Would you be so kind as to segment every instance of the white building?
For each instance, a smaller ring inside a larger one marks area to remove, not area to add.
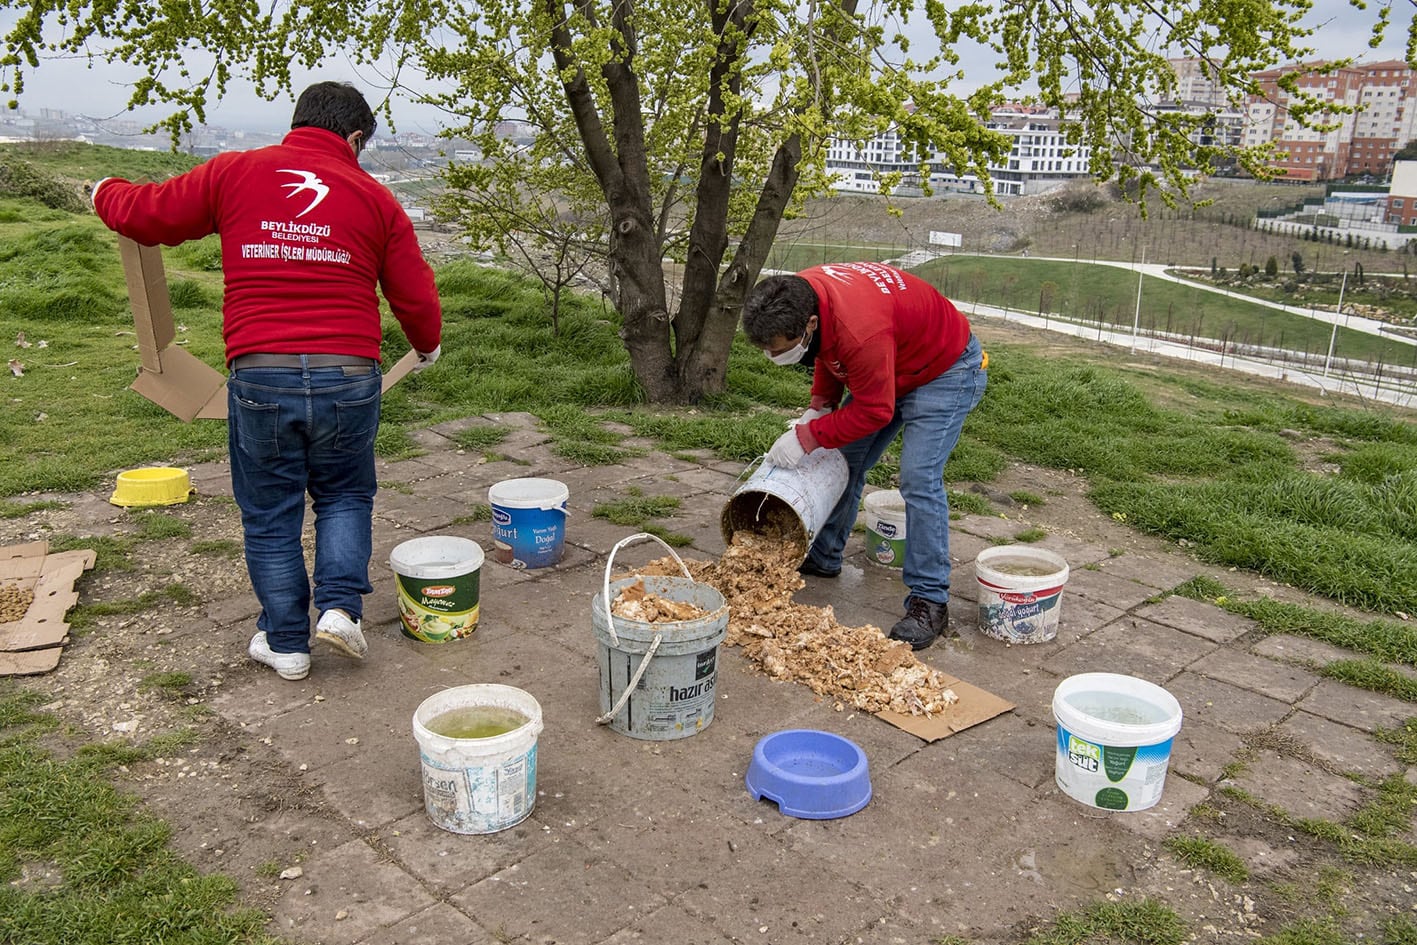
[[[1047,192],[1075,179],[1087,177],[1089,148],[1067,144],[1058,127],[1059,121],[1044,110],[1017,108],[996,110],[986,126],[1013,139],[1009,154],[1004,163],[988,167],[997,194],[1014,196]],[[835,190],[862,193],[878,193],[881,176],[899,172],[902,176],[901,189],[907,193],[920,188],[920,160],[892,129],[862,144],[832,140],[827,150],[826,171],[836,175]],[[981,183],[973,174],[957,175],[943,154],[929,162],[929,184],[933,190],[984,192]]]

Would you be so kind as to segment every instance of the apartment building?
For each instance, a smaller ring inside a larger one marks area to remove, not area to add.
[[[1339,179],[1358,174],[1388,175],[1395,152],[1417,136],[1417,86],[1412,69],[1397,59],[1321,71],[1327,64],[1322,61],[1291,65],[1253,75],[1262,91],[1248,97],[1243,142],[1247,147],[1271,141],[1282,156],[1273,163],[1287,179],[1307,182]],[[1293,75],[1296,88],[1325,102],[1354,109],[1349,113],[1329,116],[1330,130],[1316,130],[1302,127],[1290,113],[1291,93],[1279,85],[1282,77]]]
[[[1043,193],[1071,180],[1087,176],[1089,148],[1069,145],[1061,133],[1057,116],[1045,109],[1013,105],[996,110],[985,127],[1007,135],[1012,142],[1008,156],[1002,163],[988,167],[996,194],[1014,196]],[[835,190],[877,194],[881,175],[900,172],[904,194],[921,189],[921,159],[892,129],[861,144],[836,140],[829,143],[826,164],[827,171],[836,175]],[[982,193],[983,187],[973,174],[958,175],[943,155],[937,155],[928,162],[928,182],[932,189]]]

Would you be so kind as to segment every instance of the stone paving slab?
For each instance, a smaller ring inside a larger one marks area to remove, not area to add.
[[[1094,570],[1080,568],[1071,571],[1064,593],[1089,598],[1129,611],[1156,595],[1157,589],[1140,583],[1130,578],[1108,573],[1100,569]]]
[[[1043,665],[1045,669],[1059,676],[1090,672],[1109,672],[1129,674],[1162,685],[1179,670],[1214,653],[1215,645],[1198,637],[1137,617],[1124,617],[1063,648]]]
[[[1184,672],[1166,683],[1166,688],[1181,703],[1185,725],[1194,721],[1212,724],[1224,730],[1238,735],[1265,729],[1277,724],[1294,710],[1289,703],[1262,695],[1258,693],[1192,672]]]
[[[568,837],[558,843],[544,845],[513,865],[475,883],[450,897],[449,902],[473,917],[500,941],[523,937],[532,942],[598,942],[667,904],[664,898],[652,891],[646,879],[632,874],[613,861]]]
[[[1206,800],[1211,795],[1209,786],[1195,784],[1183,778],[1167,776],[1162,795],[1157,804],[1146,810],[1123,813],[1117,817],[1117,823],[1121,828],[1153,841],[1159,841],[1179,830],[1192,807]]]
[[[1332,679],[1321,679],[1296,705],[1306,711],[1370,733],[1380,728],[1387,729],[1399,728],[1406,719],[1417,716],[1417,706],[1384,694],[1358,690]]]
[[[1247,653],[1240,653],[1230,649],[1216,651],[1188,667],[1197,674],[1227,682],[1241,688],[1247,688],[1266,696],[1291,703],[1296,702],[1317,683],[1318,677],[1304,670]]]
[[[1217,643],[1227,643],[1254,629],[1256,625],[1252,620],[1232,614],[1213,604],[1172,595],[1157,604],[1145,604],[1137,608],[1136,614],[1149,620],[1178,629]]]
[[[1338,771],[1354,772],[1380,779],[1403,770],[1404,766],[1396,760],[1389,748],[1363,735],[1361,731],[1307,712],[1298,711],[1276,728],[1280,733],[1291,736],[1299,742],[1316,757],[1330,764]]]
[[[361,941],[359,945],[428,945],[432,943],[457,943],[461,945],[497,945],[501,940],[481,928],[476,922],[453,907],[443,903],[438,903],[378,931]]]
[[[1321,667],[1332,662],[1359,658],[1360,654],[1346,648],[1337,646],[1326,642],[1289,634],[1276,634],[1262,639],[1251,647],[1251,652],[1259,656],[1298,664],[1310,668]]]
[[[1131,580],[1152,588],[1168,591],[1200,574],[1200,566],[1181,559],[1165,559],[1147,555],[1121,554],[1098,561],[1098,570],[1106,574]]]
[[[383,927],[392,925],[436,905],[433,897],[395,864],[382,857],[362,839],[355,839],[330,850],[308,857],[302,866],[303,875],[289,882],[276,907],[279,933],[333,945],[352,945]]]
[[[1265,802],[1276,805],[1294,817],[1323,819],[1340,822],[1360,807],[1364,798],[1362,788],[1351,780],[1328,772],[1303,760],[1279,755],[1269,750],[1262,750],[1233,780],[1236,785]]]
[[[1225,769],[1244,748],[1244,741],[1237,735],[1204,721],[1186,717],[1172,744],[1170,774],[1199,780],[1212,785],[1220,780]],[[1168,684],[1168,691],[1173,691]]]
[[[734,940],[715,928],[707,921],[687,911],[677,904],[670,904],[633,923],[605,941],[603,945],[630,945],[634,943],[647,943],[653,945],[672,942],[676,945],[730,945]]]
[[[1400,708],[1293,664],[1331,661],[1334,655],[1301,638],[1270,637],[1248,648],[1248,623],[1201,602],[1157,595],[1198,573],[1188,560],[1121,554],[1053,532],[1043,541],[1073,563],[1056,640],[1014,647],[979,632],[974,555],[1029,526],[1019,518],[965,515],[952,526],[952,638],[918,654],[925,662],[1014,703],[1016,709],[932,744],[796,684],[770,680],[733,647],[718,652],[714,721],[692,737],[660,742],[632,739],[594,721],[602,710],[589,602],[601,589],[608,550],[634,531],[590,516],[596,502],[641,492],[682,498],[681,510],[656,522],[693,540],[684,556],[708,561],[724,549],[718,519],[744,464],[648,454],[614,467],[582,467],[554,453],[531,415],[489,415],[475,422],[513,427],[507,441],[490,451],[528,460],[486,462],[451,445],[463,421],[442,425],[417,440],[427,453],[380,468],[412,490],[381,489],[365,626],[371,653],[362,665],[317,649],[310,679],[288,683],[244,659],[257,605],[252,595],[235,595],[203,606],[233,670],[211,706],[247,737],[252,758],[279,767],[319,812],[319,830],[295,830],[296,811],[266,817],[237,838],[230,821],[182,839],[203,862],[252,856],[263,842],[304,861],[306,876],[287,886],[271,929],[296,941],[373,945],[449,943],[795,942],[920,943],[953,934],[981,942],[1013,936],[1020,924],[1140,883],[1142,868],[1246,749],[1241,733],[1276,731],[1306,745],[1323,764],[1367,773],[1400,769],[1364,729],[1393,722]],[[502,682],[529,691],[542,706],[536,805],[527,820],[496,835],[463,837],[438,829],[425,815],[411,714],[422,699],[442,688],[474,682]],[[541,475],[566,481],[572,495],[564,558],[554,567],[524,572],[487,560],[481,572],[481,619],[475,635],[452,644],[423,645],[400,634],[388,554],[399,542],[425,533],[456,534],[491,548],[491,523],[464,519],[498,480]],[[1068,674],[1093,671],[1130,673],[1168,686],[1186,712],[1162,798],[1150,811],[1121,814],[1093,809],[1064,795],[1054,783],[1053,691]],[[830,821],[796,820],[748,794],[743,779],[757,740],[783,728],[816,728],[850,737],[867,752],[874,792],[870,805],[851,817]],[[1235,780],[1236,785],[1297,815],[1340,819],[1363,801],[1363,788],[1316,765],[1265,750]],[[867,563],[862,533],[854,533],[839,579],[807,578],[798,602],[832,607],[844,624],[888,627],[902,612],[900,573]],[[625,568],[665,555],[660,545],[648,541],[622,550]],[[212,794],[214,821],[226,795]]]

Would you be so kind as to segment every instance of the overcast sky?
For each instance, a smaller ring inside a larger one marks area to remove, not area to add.
[[[151,123],[169,112],[154,106],[133,114],[125,111],[131,84],[139,75],[136,69],[96,62],[91,67],[81,61],[48,60],[27,74],[27,88],[19,103],[24,111],[53,108],[97,118],[132,118]],[[1324,59],[1351,55],[1369,61],[1403,57],[1402,40],[1406,23],[1395,23],[1389,31],[1390,38],[1381,50],[1368,50],[1367,43],[1371,14],[1354,13],[1345,0],[1315,0],[1309,21],[1317,30],[1310,43]],[[249,86],[234,82],[226,99],[208,111],[208,124],[253,130],[279,130],[288,127],[292,100],[263,101]],[[374,69],[332,59],[317,71],[296,73],[295,86],[297,90],[314,81],[329,79],[354,82],[374,104],[388,95],[388,84]],[[434,108],[416,105],[395,93],[394,115],[399,131],[435,133],[448,121]],[[992,54],[965,57],[965,69],[974,76],[987,75]],[[14,20],[13,10],[0,11],[0,28],[7,28]],[[915,35],[924,23],[923,15],[915,16],[909,30]]]

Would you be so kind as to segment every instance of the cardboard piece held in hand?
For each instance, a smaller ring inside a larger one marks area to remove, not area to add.
[[[195,419],[224,419],[228,416],[224,375],[175,343],[176,333],[160,247],[143,245],[120,235],[118,241],[133,313],[140,357],[139,374],[130,388],[187,423]],[[386,391],[410,372],[417,362],[417,353],[410,351],[383,374],[382,390]]]

